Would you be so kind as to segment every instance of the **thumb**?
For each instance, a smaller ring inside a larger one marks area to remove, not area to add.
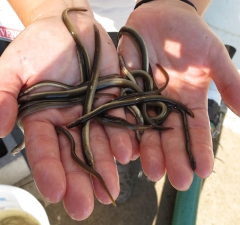
[[[21,88],[21,82],[16,73],[14,73],[14,62],[10,59],[13,59],[11,57],[7,57],[7,50],[5,55],[5,51],[0,59],[0,137],[3,137],[10,133],[13,128],[16,121],[17,113],[18,109],[17,98],[19,91]]]
[[[216,85],[223,99],[226,104],[233,112],[239,116],[240,116],[240,77],[239,73],[233,63],[225,47],[225,46],[220,43],[216,43],[214,44],[213,44],[211,49],[209,53],[210,58],[209,62],[210,74]]]

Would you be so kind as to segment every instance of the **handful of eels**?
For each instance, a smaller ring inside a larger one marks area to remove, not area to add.
[[[21,91],[19,95],[18,102],[19,106],[18,111],[17,123],[20,128],[24,132],[21,122],[24,117],[36,112],[52,108],[66,108],[81,104],[83,108],[82,116],[64,127],[56,126],[56,132],[64,135],[70,143],[72,159],[84,170],[92,176],[96,177],[100,181],[101,185],[111,200],[113,205],[116,205],[113,198],[100,174],[94,170],[94,159],[90,145],[89,126],[91,119],[95,119],[100,123],[106,126],[116,126],[136,131],[136,138],[141,142],[141,136],[146,129],[156,129],[162,131],[173,128],[161,126],[172,111],[178,111],[182,118],[183,130],[185,137],[186,152],[187,152],[191,167],[194,171],[196,167],[195,160],[190,148],[190,138],[187,121],[187,115],[195,117],[190,109],[180,102],[162,95],[161,92],[166,88],[169,81],[169,77],[165,70],[158,64],[156,65],[162,72],[166,80],[165,84],[161,88],[157,88],[153,78],[146,45],[142,37],[137,31],[130,27],[124,26],[119,32],[118,39],[123,35],[128,35],[133,41],[141,56],[142,64],[142,69],[130,71],[126,68],[123,57],[119,54],[119,63],[122,74],[110,74],[104,77],[99,77],[99,68],[101,64],[102,53],[101,46],[101,38],[97,26],[93,25],[95,40],[95,50],[92,68],[91,67],[88,53],[80,37],[76,31],[68,16],[68,11],[78,11],[83,13],[88,10],[81,8],[68,8],[62,12],[62,19],[66,27],[72,36],[76,44],[76,48],[79,66],[81,84],[74,86],[67,85],[56,81],[43,81],[35,84]],[[75,152],[75,142],[68,129],[76,126],[80,126],[84,161],[79,158]],[[111,116],[107,113],[109,109],[119,108],[123,107],[131,113],[136,118],[136,124],[132,124],[122,118]],[[111,95],[97,92],[110,87],[118,87],[122,90],[120,96]],[[107,99],[106,103],[94,109],[93,103],[102,97]],[[11,151],[13,155],[21,151],[25,146],[24,142]],[[51,87],[51,89],[58,88],[58,90],[54,90],[42,92],[36,92],[41,87]],[[148,113],[148,106],[155,110],[156,115],[151,117]],[[143,88],[138,85],[139,78],[143,80]]]

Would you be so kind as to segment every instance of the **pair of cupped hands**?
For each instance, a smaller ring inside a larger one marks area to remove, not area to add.
[[[158,62],[168,73],[170,77],[169,84],[162,94],[180,101],[192,110],[195,118],[188,117],[189,128],[191,140],[191,149],[196,161],[196,174],[202,178],[208,177],[213,169],[213,156],[207,105],[207,94],[210,81],[214,80],[222,97],[229,107],[240,115],[240,81],[238,72],[232,63],[224,46],[218,38],[212,32],[193,7],[183,3],[171,5],[157,1],[144,4],[130,14],[126,24],[137,30],[145,40],[148,49],[150,61],[156,83],[160,88],[164,82],[164,77],[156,66]],[[16,121],[18,107],[17,100],[19,92],[24,88],[41,81],[48,80],[58,81],[70,85],[79,84],[79,70],[75,43],[62,21],[60,15],[36,19],[11,43],[0,58],[0,136],[2,137],[10,133]],[[69,144],[65,137],[56,133],[54,126],[65,126],[81,116],[82,105],[64,109],[50,109],[27,116],[23,121],[27,156],[36,184],[43,197],[51,203],[55,203],[63,199],[65,209],[73,219],[82,220],[86,218],[92,213],[94,204],[94,194],[103,204],[109,204],[110,200],[102,188],[98,180],[94,178],[92,183],[89,175],[76,164],[71,157]],[[181,120],[179,114],[173,112],[163,125],[174,129],[162,132],[147,129],[144,133],[139,144],[133,132],[126,129],[103,126],[93,121],[90,128],[90,141],[95,163],[95,170],[100,173],[114,198],[119,195],[119,182],[114,157],[122,164],[126,164],[140,156],[143,172],[153,181],[157,181],[163,177],[166,171],[171,184],[178,190],[187,190],[192,182],[193,174],[185,148],[185,143]],[[100,76],[111,74],[120,74],[118,53],[122,55],[129,69],[141,69],[141,62],[139,53],[130,39],[124,35],[121,39],[117,51],[107,33],[103,28],[94,18],[92,13],[89,9],[87,12],[70,12],[69,17],[76,28],[88,52],[92,63],[94,54],[94,35],[93,24],[96,24],[100,31],[102,48],[102,57],[100,69]],[[76,152],[83,160],[79,128],[69,129],[76,142]],[[123,109],[111,110],[111,114],[133,121],[130,115],[126,114]],[[110,88],[109,93],[119,94],[119,88]]]

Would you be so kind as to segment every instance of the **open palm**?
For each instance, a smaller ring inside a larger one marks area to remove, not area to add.
[[[131,14],[126,25],[135,29],[141,34],[145,41],[148,49],[150,61],[154,76],[155,81],[160,88],[164,82],[164,78],[159,69],[155,66],[158,62],[168,73],[170,77],[169,84],[162,94],[180,101],[188,106],[194,112],[195,118],[187,117],[188,121],[191,141],[191,148],[196,161],[196,172],[200,177],[205,178],[212,172],[213,166],[213,159],[212,146],[207,106],[207,97],[208,87],[211,79],[214,80],[223,98],[227,104],[240,115],[240,109],[239,98],[240,94],[239,89],[240,81],[239,76],[230,59],[225,48],[197,13],[194,8],[182,2],[153,1],[142,5]],[[156,181],[164,175],[166,169],[171,183],[176,188],[180,190],[187,190],[193,179],[193,175],[185,149],[185,142],[180,115],[173,112],[163,125],[175,129],[159,133],[156,131],[146,131],[143,136],[140,145],[140,153],[143,169],[149,178]],[[123,56],[129,68],[134,69],[141,68],[141,58],[137,50],[131,41],[127,36],[123,36],[118,49],[119,53]]]
[[[3,54],[0,60],[0,75],[1,79],[0,86],[0,105],[1,109],[0,118],[0,136],[4,136],[10,132],[16,120],[17,112],[17,98],[21,89],[41,81],[48,80],[56,81],[71,85],[79,84],[80,80],[78,63],[75,43],[59,16],[40,19],[28,26],[9,46]],[[92,213],[94,200],[92,185],[89,175],[82,170],[72,159],[70,153],[70,146],[67,140],[61,135],[57,136],[54,126],[65,126],[80,117],[82,112],[81,105],[65,109],[50,109],[30,115],[23,120],[25,135],[25,142],[27,155],[37,187],[43,196],[52,203],[58,202],[63,198],[65,207],[70,216],[79,220],[87,218]],[[118,128],[104,128],[98,124],[93,122],[91,126],[90,140],[95,162],[95,168],[102,176],[113,197],[116,198],[119,192],[119,185],[116,167],[114,162],[113,155],[122,163],[127,163],[131,156],[131,142],[126,130]],[[82,24],[77,29],[88,52],[92,63],[94,52],[94,35],[93,24],[97,24],[90,12],[79,13],[71,12],[69,16],[75,25]],[[98,25],[102,42],[102,51],[104,55],[100,68],[100,76],[119,73],[117,53],[114,46],[106,32]],[[102,203],[110,203],[110,200],[96,179],[93,179],[94,191]],[[80,158],[83,158],[82,154],[79,129],[74,127],[71,131],[76,143],[76,151]],[[124,117],[123,110],[114,110],[113,114]],[[113,88],[108,92],[118,93],[118,88]]]

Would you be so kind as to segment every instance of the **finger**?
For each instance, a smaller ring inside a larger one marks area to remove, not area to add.
[[[141,138],[140,147],[140,155],[142,166],[144,172],[150,180],[155,181],[156,181],[160,180],[163,176],[165,172],[165,163],[164,156],[162,150],[161,141],[159,131],[153,130],[146,130],[142,136]]]
[[[113,154],[116,158],[121,164],[127,164],[130,160],[132,156],[132,145],[130,137],[127,129],[114,127],[106,126],[105,125],[105,130],[107,135],[109,138],[110,145],[112,150]],[[108,112],[111,115],[118,117],[120,117],[125,119],[125,114],[123,109],[116,109]]]
[[[95,170],[101,175],[109,191],[114,199],[116,199],[119,193],[119,186],[118,175],[116,166],[111,150],[108,138],[102,126],[96,122],[92,120],[90,127],[90,139],[91,147],[94,157],[95,166]],[[99,181],[97,178],[93,177],[93,182],[95,193],[100,202],[104,203],[105,204],[110,204],[111,200],[104,190]]]
[[[139,157],[140,153],[139,141],[137,139],[136,135],[136,131],[133,131],[129,129],[128,132],[129,136],[131,140],[132,146],[132,153],[131,160],[135,160]],[[127,121],[129,121],[131,123],[136,124],[136,120],[132,114],[126,110],[126,117]]]
[[[186,150],[186,142],[183,129],[183,125],[181,116],[175,113],[175,115],[171,115],[169,119],[164,124],[168,126],[175,128],[167,133],[163,132],[161,136],[163,141],[163,145],[166,162],[166,166],[168,173],[169,179],[172,184],[176,189],[181,190],[187,190],[192,182],[192,170],[190,166],[190,162]],[[212,145],[210,131],[209,121],[206,109],[198,109],[200,108],[194,110],[194,118],[187,117],[188,122],[188,126],[190,135],[191,145],[191,150],[194,156],[196,164],[196,172],[199,177],[204,178],[208,177],[211,173],[213,169],[213,160]]]
[[[93,210],[94,202],[93,189],[90,177],[91,176],[87,173],[72,159],[71,154],[70,144],[68,140],[64,136],[60,134],[59,137],[60,150],[61,160],[66,176],[66,192],[64,196],[64,206],[69,215],[75,220],[83,220],[90,216]],[[69,130],[74,138],[75,144],[75,151],[79,158],[83,160],[82,150],[80,146],[81,146],[80,136],[78,128],[74,128]]]
[[[26,151],[29,163],[37,186],[40,192],[46,200],[52,203],[55,203],[61,200],[65,193],[66,188],[66,184],[65,173],[60,160],[58,140],[55,129],[53,125],[47,121],[35,120],[31,120],[31,115],[23,121],[25,133],[25,137]]]
[[[196,169],[195,171],[199,177],[204,178],[206,178],[212,173],[214,164],[214,159],[212,147],[212,142],[210,124],[207,109],[195,109],[193,110],[194,114],[194,118],[192,118],[188,117],[189,127],[191,142],[191,149],[196,161]]]
[[[0,76],[1,80],[0,85],[0,109],[1,107],[0,116],[0,137],[2,137],[10,133],[15,123],[17,114],[17,109],[18,107],[16,99],[18,94],[21,87],[21,82],[17,75],[15,75],[15,73],[12,69],[12,64],[14,59],[11,57],[7,58],[8,56],[7,51],[1,56],[0,61]]]
[[[5,136],[10,133],[14,126],[16,120],[18,107],[17,104],[15,97],[12,96],[12,95],[2,91],[0,91],[0,109],[1,107],[0,114],[0,138]]]
[[[181,119],[180,114],[176,113],[171,113],[162,126],[172,127],[173,129],[161,133],[162,146],[165,158],[167,172],[169,180],[174,187],[179,190],[187,190],[191,183],[193,178],[193,174],[186,151],[186,145],[183,132],[183,128]]]
[[[219,42],[221,41],[216,41],[212,44],[212,48],[209,52],[209,59],[207,67],[211,69],[210,70],[209,72],[215,83],[218,89],[221,94],[224,101],[230,109],[234,112],[240,117],[240,78],[239,73],[230,58],[226,49],[223,44]]]

